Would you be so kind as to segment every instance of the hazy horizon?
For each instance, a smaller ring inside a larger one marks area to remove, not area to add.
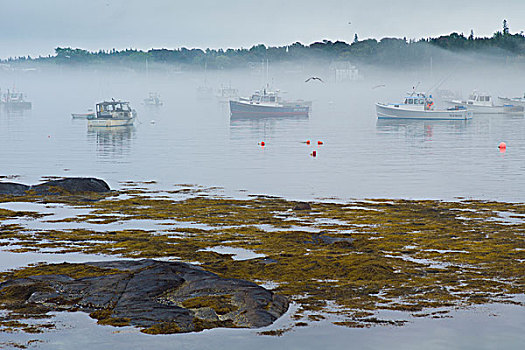
[[[312,0],[284,2],[276,0],[267,0],[262,7],[258,2],[236,0],[219,3],[209,0],[185,4],[162,0],[153,0],[146,3],[136,0],[94,0],[89,2],[75,3],[65,0],[52,0],[44,2],[34,0],[10,1],[0,0],[3,16],[0,26],[0,31],[3,44],[0,50],[0,58],[23,56],[46,56],[53,53],[56,47],[82,48],[91,51],[132,48],[142,50],[157,48],[173,49],[182,47],[206,49],[248,48],[254,45],[280,46],[300,42],[307,45],[317,41],[327,40],[352,42],[356,33],[359,39],[393,37],[416,39],[439,36],[457,32],[468,35],[472,29],[477,37],[490,36],[501,27],[504,18],[508,21],[511,33],[519,32],[525,29],[525,18],[519,14],[525,12],[525,1],[501,1],[496,4],[490,1],[469,2],[459,7],[455,1],[445,0],[437,8],[432,1],[423,0],[416,4],[406,1],[393,3],[383,0],[373,0],[366,3],[354,4],[340,0],[327,0],[321,4]]]

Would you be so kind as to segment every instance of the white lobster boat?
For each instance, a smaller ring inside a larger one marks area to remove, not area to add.
[[[25,100],[24,93],[7,90],[7,92],[2,95],[0,99],[0,104],[3,104],[7,109],[11,109],[24,110],[32,108],[32,103]]]
[[[148,98],[147,98],[143,100],[144,105],[149,106],[153,106],[158,107],[163,105],[163,103],[161,99],[159,94],[155,92],[150,92]]]
[[[218,88],[216,95],[215,95],[218,101],[222,103],[227,103],[231,100],[238,100],[239,98],[238,90],[229,86],[222,86],[222,84],[219,90]]]
[[[474,91],[467,100],[450,100],[446,102],[456,107],[463,107],[477,114],[522,114],[524,111],[524,106],[517,105],[512,103],[500,105],[495,105],[491,96],[485,93],[481,93],[477,91]]]
[[[137,114],[135,110],[130,108],[129,102],[120,101],[111,101],[106,101],[96,104],[96,117],[88,120],[88,127],[107,127],[126,126],[133,125]]]
[[[380,103],[376,103],[376,111],[378,119],[418,119],[441,120],[466,120],[472,118],[472,112],[462,107],[455,107],[447,109],[434,109],[434,103],[431,96],[427,96],[423,93],[411,93],[405,97],[402,103],[392,103],[386,104]]]
[[[498,97],[499,101],[505,105],[509,105],[520,106],[525,107],[525,93],[523,97],[508,98],[506,97]]]

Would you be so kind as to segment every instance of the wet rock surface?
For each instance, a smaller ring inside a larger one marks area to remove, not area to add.
[[[127,260],[78,264],[63,264],[45,265],[32,272],[30,267],[27,273],[20,274],[0,284],[0,303],[13,311],[33,309],[40,312],[57,311],[80,311],[89,312],[91,317],[98,319],[98,323],[119,326],[131,325],[141,327],[144,333],[176,333],[198,331],[209,328],[228,327],[257,328],[269,325],[287,311],[288,305],[287,299],[246,280],[224,278],[186,263],[168,262],[145,259],[143,260]]]
[[[5,195],[14,195],[18,196],[27,194],[28,190],[40,195],[46,195],[59,194],[65,191],[70,194],[90,192],[97,193],[103,193],[111,191],[109,186],[104,180],[93,178],[65,178],[63,179],[48,181],[41,184],[30,186],[22,184],[10,182],[0,182],[0,194]]]
[[[293,210],[299,211],[304,210],[311,210],[311,207],[309,203],[305,202],[298,202],[293,208]]]

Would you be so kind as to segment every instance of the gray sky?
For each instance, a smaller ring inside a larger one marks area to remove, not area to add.
[[[306,44],[325,39],[352,41],[355,32],[362,39],[367,38],[398,37],[417,38],[447,34],[454,31],[464,32],[467,36],[472,28],[477,36],[488,36],[500,29],[503,18],[508,20],[511,33],[525,31],[525,0],[476,1],[442,0],[395,1],[389,0],[350,1],[336,0],[270,0],[262,1],[240,0],[5,0],[0,0],[0,58],[23,55],[34,56],[52,54],[56,46],[82,48],[89,50],[135,48],[139,49],[192,47],[205,48],[250,47],[255,44],[284,45],[299,41]]]

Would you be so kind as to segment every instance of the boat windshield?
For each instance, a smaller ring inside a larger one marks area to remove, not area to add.
[[[413,104],[418,105],[418,104],[422,105],[425,104],[425,99],[421,98],[406,98],[404,103],[407,104],[411,105]]]
[[[264,97],[263,95],[262,101],[265,102],[276,102],[276,96],[272,95],[265,95]]]

